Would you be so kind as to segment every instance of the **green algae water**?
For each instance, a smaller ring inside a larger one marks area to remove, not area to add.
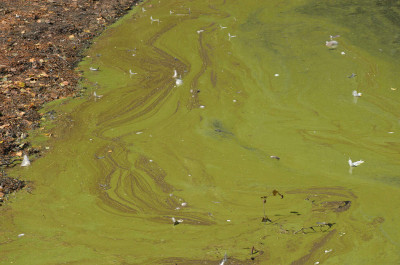
[[[318,1],[149,1],[139,6],[98,38],[79,67],[86,79],[87,95],[82,98],[53,102],[42,111],[56,110],[57,121],[45,125],[54,137],[44,143],[39,137],[37,145],[50,147],[45,156],[35,161],[30,167],[16,169],[9,174],[25,176],[35,184],[32,193],[20,192],[0,209],[0,264],[15,264],[400,264],[400,223],[398,215],[400,204],[400,102],[400,82],[398,66],[400,46],[399,7],[389,1],[338,1],[322,3]],[[327,48],[324,41],[330,41],[331,34],[339,44],[335,50]],[[348,159],[366,161],[357,167],[349,167]],[[363,96],[353,97],[354,89]]]

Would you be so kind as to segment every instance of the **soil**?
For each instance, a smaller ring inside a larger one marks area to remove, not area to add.
[[[79,91],[77,85],[81,77],[79,72],[73,70],[83,56],[82,52],[91,44],[91,40],[102,32],[106,27],[114,22],[141,0],[1,0],[0,5],[0,170],[0,203],[6,195],[24,187],[25,181],[7,177],[4,169],[16,165],[15,160],[22,160],[22,155],[41,152],[30,146],[27,132],[40,126],[41,115],[38,111],[44,103],[61,98],[76,96]]]

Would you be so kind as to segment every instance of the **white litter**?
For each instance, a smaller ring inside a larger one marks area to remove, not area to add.
[[[27,155],[24,155],[23,158],[23,160],[21,164],[21,167],[29,166],[30,165],[30,161]]]

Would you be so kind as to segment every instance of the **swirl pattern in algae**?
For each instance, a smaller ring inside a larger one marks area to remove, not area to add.
[[[55,137],[43,144],[51,147],[49,153],[27,168],[16,169],[13,174],[29,175],[36,187],[32,193],[20,194],[1,210],[1,262],[25,264],[360,264],[395,264],[399,263],[399,166],[399,84],[396,43],[399,31],[395,18],[398,11],[391,1],[376,1],[380,8],[374,9],[374,1],[334,1],[337,4],[308,1],[149,1],[142,4],[98,38],[79,67],[86,79],[87,97],[56,102],[46,107],[57,112],[56,127],[50,130]],[[331,50],[324,46],[329,36],[338,34],[339,47]],[[349,170],[348,157],[366,162]],[[353,89],[363,93],[362,97],[352,97]],[[365,23],[356,23],[348,16],[354,16]]]

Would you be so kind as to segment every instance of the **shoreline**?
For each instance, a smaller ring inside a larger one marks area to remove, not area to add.
[[[83,52],[91,45],[93,39],[101,34],[107,27],[115,22],[135,6],[139,4],[142,0],[100,0],[96,1],[72,0],[67,2],[60,0],[5,0],[0,5],[0,110],[0,205],[8,194],[21,189],[26,186],[25,180],[7,177],[6,170],[17,165],[14,161],[22,161],[23,155],[40,155],[41,150],[30,146],[28,131],[39,128],[42,117],[38,112],[44,104],[57,99],[70,97],[79,96],[80,90],[78,83],[81,79],[80,73],[75,70],[76,65],[84,58]]]

